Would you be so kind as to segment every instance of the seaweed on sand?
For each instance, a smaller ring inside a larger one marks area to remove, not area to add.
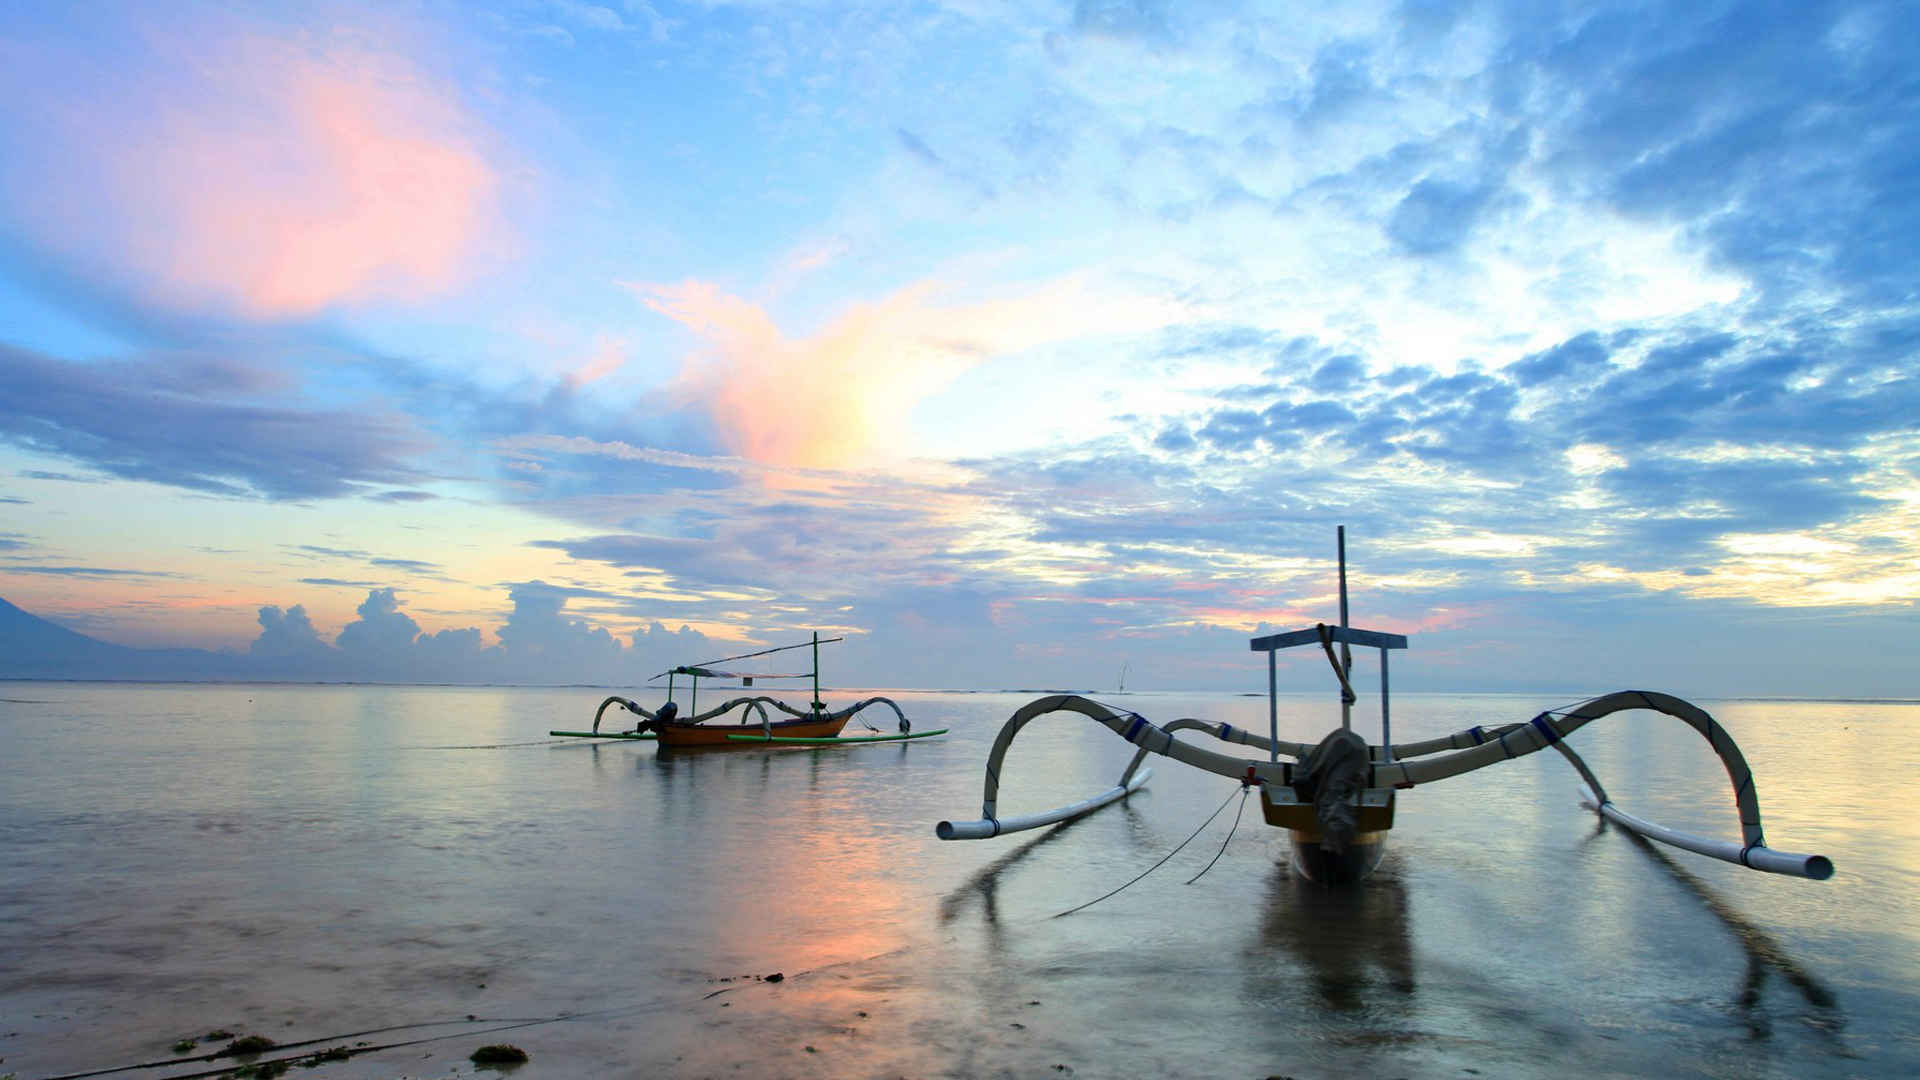
[[[480,1047],[470,1055],[470,1060],[476,1064],[485,1065],[514,1064],[524,1063],[529,1060],[529,1056],[524,1050],[509,1044],[493,1044]]]
[[[276,1043],[272,1039],[259,1035],[248,1035],[234,1040],[221,1052],[221,1056],[230,1056],[258,1054],[275,1047]]]

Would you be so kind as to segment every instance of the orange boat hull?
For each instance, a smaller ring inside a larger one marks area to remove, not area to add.
[[[837,737],[851,717],[842,716],[835,718],[807,718],[776,721],[770,724],[668,724],[657,728],[659,744],[663,747],[683,748],[696,747],[731,747],[754,746],[755,742],[730,740],[729,735],[823,738]]]

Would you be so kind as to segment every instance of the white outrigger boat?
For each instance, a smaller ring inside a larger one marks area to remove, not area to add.
[[[1672,695],[1642,690],[1618,691],[1524,721],[1488,728],[1477,726],[1436,739],[1394,745],[1390,736],[1388,661],[1391,650],[1407,648],[1407,636],[1348,626],[1344,527],[1338,531],[1340,623],[1253,638],[1250,649],[1268,654],[1270,732],[1265,736],[1223,723],[1184,718],[1159,726],[1134,711],[1120,711],[1079,695],[1053,695],[1032,701],[1015,712],[996,737],[987,762],[981,818],[969,821],[940,821],[935,832],[943,840],[984,839],[1067,821],[1117,801],[1143,786],[1153,770],[1140,767],[1151,752],[1258,788],[1265,821],[1291,832],[1293,869],[1310,880],[1331,883],[1358,880],[1379,865],[1394,818],[1397,791],[1463,774],[1552,747],[1580,773],[1583,802],[1606,820],[1655,841],[1762,871],[1821,880],[1831,877],[1834,865],[1826,856],[1776,851],[1765,843],[1752,773],[1732,736],[1701,708]],[[1707,740],[1728,772],[1743,832],[1739,842],[1700,837],[1645,821],[1616,807],[1583,759],[1564,742],[1575,730],[1612,713],[1634,709],[1652,710],[1685,722]],[[1001,765],[1014,738],[1033,719],[1056,712],[1077,712],[1108,728],[1139,748],[1114,786],[1090,798],[1041,813],[1002,818],[996,812]],[[1340,686],[1341,725],[1315,745],[1279,739],[1276,654],[1282,649],[1317,645],[1326,653]],[[1379,649],[1382,742],[1372,745],[1352,729],[1352,710],[1357,698],[1349,680],[1353,645]],[[1266,762],[1225,754],[1173,737],[1179,731],[1198,731],[1219,741],[1266,750]]]

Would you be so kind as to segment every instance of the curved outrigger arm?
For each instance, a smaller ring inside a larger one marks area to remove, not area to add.
[[[645,721],[650,721],[654,719],[654,714],[631,700],[618,695],[612,695],[603,700],[596,710],[591,731],[597,734],[604,714],[609,707],[617,704],[623,708],[641,717]]]
[[[1560,751],[1582,776],[1587,803],[1606,819],[1654,840],[1761,871],[1824,880],[1833,875],[1832,861],[1823,855],[1784,852],[1766,847],[1753,775],[1734,739],[1708,713],[1683,699],[1653,691],[1629,690],[1603,695],[1566,710],[1489,730],[1474,728],[1464,734],[1482,742],[1474,747],[1434,756],[1411,754],[1401,759],[1401,748],[1395,747],[1397,761],[1373,764],[1369,786],[1412,787],[1483,768],[1551,746]],[[1710,840],[1645,821],[1613,806],[1600,782],[1577,753],[1563,743],[1565,737],[1591,721],[1627,709],[1648,709],[1679,718],[1701,734],[1720,758],[1732,785],[1742,829],[1742,843]],[[1429,740],[1427,746],[1459,740],[1459,733],[1444,740]]]
[[[1226,723],[1187,718],[1179,718],[1159,727],[1161,731],[1169,734],[1183,730],[1195,730],[1202,731],[1221,741],[1271,751],[1276,745],[1280,753],[1289,755],[1296,759],[1303,759],[1312,749],[1312,745],[1282,741],[1276,742],[1244,727],[1235,727]],[[1142,743],[1123,775],[1129,775],[1138,769],[1148,754],[1156,751]],[[1244,761],[1234,758],[1241,766],[1235,777],[1245,777]]]
[[[1217,735],[1221,725],[1192,720],[1177,720],[1161,728],[1135,713],[1116,711],[1079,695],[1054,695],[1032,701],[1015,712],[997,735],[987,763],[981,819],[973,821],[940,821],[935,832],[942,839],[982,839],[1044,826],[1088,813],[1138,790],[1152,773],[1139,767],[1147,752],[1160,754],[1218,775],[1255,782],[1291,780],[1292,764],[1255,761],[1217,753],[1173,739],[1171,731],[1195,727]],[[1003,819],[997,816],[997,793],[1002,762],[1013,739],[1029,722],[1043,715],[1061,711],[1076,712],[1102,724],[1140,748],[1114,786],[1087,799],[1045,812]],[[1249,734],[1247,744],[1265,747],[1268,740]],[[1245,729],[1228,729],[1243,734]]]
[[[774,700],[770,698],[736,698],[682,721],[688,723],[699,723],[723,714],[737,707],[750,708],[759,714],[763,725],[769,722],[769,717],[760,702]],[[629,699],[614,694],[605,699],[596,710],[591,731],[597,733],[604,714],[609,707],[616,704],[642,718],[642,725],[657,719],[657,715]]]
[[[861,711],[876,704],[884,704],[896,714],[899,730],[904,733],[911,731],[911,725],[898,705],[890,699],[883,696],[877,696],[859,701],[843,709],[820,713],[800,710],[776,698],[764,696],[750,700],[762,702],[794,717],[804,719],[824,718],[829,719],[849,718]]]

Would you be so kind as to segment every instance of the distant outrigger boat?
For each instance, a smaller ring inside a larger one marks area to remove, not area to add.
[[[1827,857],[1778,851],[1765,846],[1753,776],[1733,738],[1707,712],[1675,696],[1633,689],[1604,695],[1567,709],[1544,712],[1527,721],[1490,728],[1475,727],[1440,738],[1397,745],[1391,741],[1388,686],[1388,653],[1408,647],[1405,635],[1351,628],[1348,621],[1344,527],[1338,531],[1340,622],[1251,639],[1251,650],[1268,654],[1270,733],[1266,737],[1223,723],[1181,718],[1159,727],[1136,712],[1116,710],[1078,695],[1055,695],[1034,700],[1015,712],[995,739],[987,764],[981,819],[938,822],[935,834],[946,840],[988,838],[1070,820],[1121,799],[1144,785],[1152,770],[1140,767],[1150,752],[1259,788],[1265,822],[1291,832],[1293,869],[1307,879],[1331,884],[1362,879],[1379,864],[1394,820],[1396,791],[1466,773],[1552,746],[1580,772],[1584,803],[1603,818],[1650,839],[1760,871],[1825,880],[1834,869]],[[1629,709],[1647,709],[1675,717],[1698,731],[1721,759],[1733,788],[1742,828],[1741,842],[1709,840],[1645,821],[1615,807],[1586,763],[1563,739],[1592,720]],[[1033,719],[1053,712],[1077,712],[1104,725],[1139,748],[1114,787],[1085,800],[1042,813],[1006,818],[996,816],[997,792],[1004,756],[1017,733]],[[1326,653],[1340,687],[1341,725],[1315,745],[1278,739],[1276,652],[1301,645],[1318,645]],[[1351,646],[1380,649],[1382,743],[1372,746],[1352,729]],[[1201,731],[1215,739],[1269,751],[1265,762],[1218,753],[1172,737],[1179,730]]]
[[[667,701],[654,712],[621,695],[608,696],[596,710],[591,731],[549,731],[552,736],[607,739],[657,740],[663,748],[719,747],[765,744],[816,746],[912,740],[945,734],[946,728],[915,733],[898,705],[887,697],[871,697],[839,710],[828,710],[820,699],[818,647],[844,638],[820,639],[816,631],[810,641],[675,667],[652,678],[667,678]],[[702,678],[739,679],[743,687],[753,686],[755,680],[808,678],[812,680],[811,710],[803,711],[771,696],[736,697],[702,713],[697,710],[698,681]],[[804,648],[812,649],[813,668],[805,673],[776,673],[721,670],[717,665]],[[841,730],[858,712],[880,703],[895,711],[899,734],[840,737]],[[616,705],[640,718],[632,730],[600,731],[607,709]],[[676,678],[683,676],[689,678],[689,716],[681,718],[675,696]],[[705,723],[737,709],[743,720],[750,711],[759,717],[759,723]],[[786,719],[773,719],[769,709],[786,714]]]

